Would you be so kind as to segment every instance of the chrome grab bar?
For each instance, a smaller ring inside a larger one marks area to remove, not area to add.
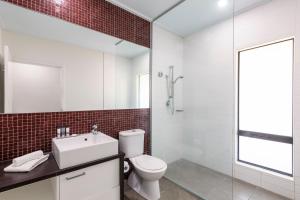
[[[66,181],[67,179],[68,181],[85,175],[87,174],[85,172],[81,172],[83,173],[70,177],[66,177]]]

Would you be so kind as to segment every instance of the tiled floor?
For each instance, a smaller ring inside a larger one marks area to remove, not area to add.
[[[161,196],[161,200],[202,200],[201,198],[208,200],[289,200],[289,199],[282,197],[258,187],[252,185],[238,180],[234,180],[230,177],[193,163],[186,160],[180,160],[168,165],[166,176],[168,178],[162,178],[160,182]],[[125,188],[125,200],[145,200],[127,186]],[[181,187],[186,188],[194,194],[188,192]]]
[[[165,176],[169,179],[201,197],[207,200],[272,200],[289,200],[286,198],[282,197],[258,187],[249,184],[238,180],[234,180],[230,177],[209,169],[188,161],[186,160],[180,160],[168,165],[168,169]]]
[[[159,199],[164,200],[203,200],[199,198],[181,188],[177,185],[170,181],[165,178],[162,178],[160,182],[161,198]],[[125,184],[125,200],[145,200],[145,199],[132,190]]]

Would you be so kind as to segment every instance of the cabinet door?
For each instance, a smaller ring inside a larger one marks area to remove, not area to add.
[[[79,170],[66,174],[60,176],[60,200],[99,200],[103,199],[108,200],[112,200],[119,199],[119,159],[114,160],[103,163],[83,169]]]

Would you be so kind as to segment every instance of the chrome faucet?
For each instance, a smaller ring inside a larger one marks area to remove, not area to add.
[[[98,127],[95,123],[92,127],[91,133],[94,135],[97,135],[98,133]]]

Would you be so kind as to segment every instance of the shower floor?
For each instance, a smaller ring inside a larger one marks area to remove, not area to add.
[[[290,200],[265,190],[259,187],[237,180],[230,177],[207,168],[183,159],[182,159],[169,164],[168,165],[168,169],[165,176],[168,179],[184,188],[198,196],[207,200],[272,200]]]

